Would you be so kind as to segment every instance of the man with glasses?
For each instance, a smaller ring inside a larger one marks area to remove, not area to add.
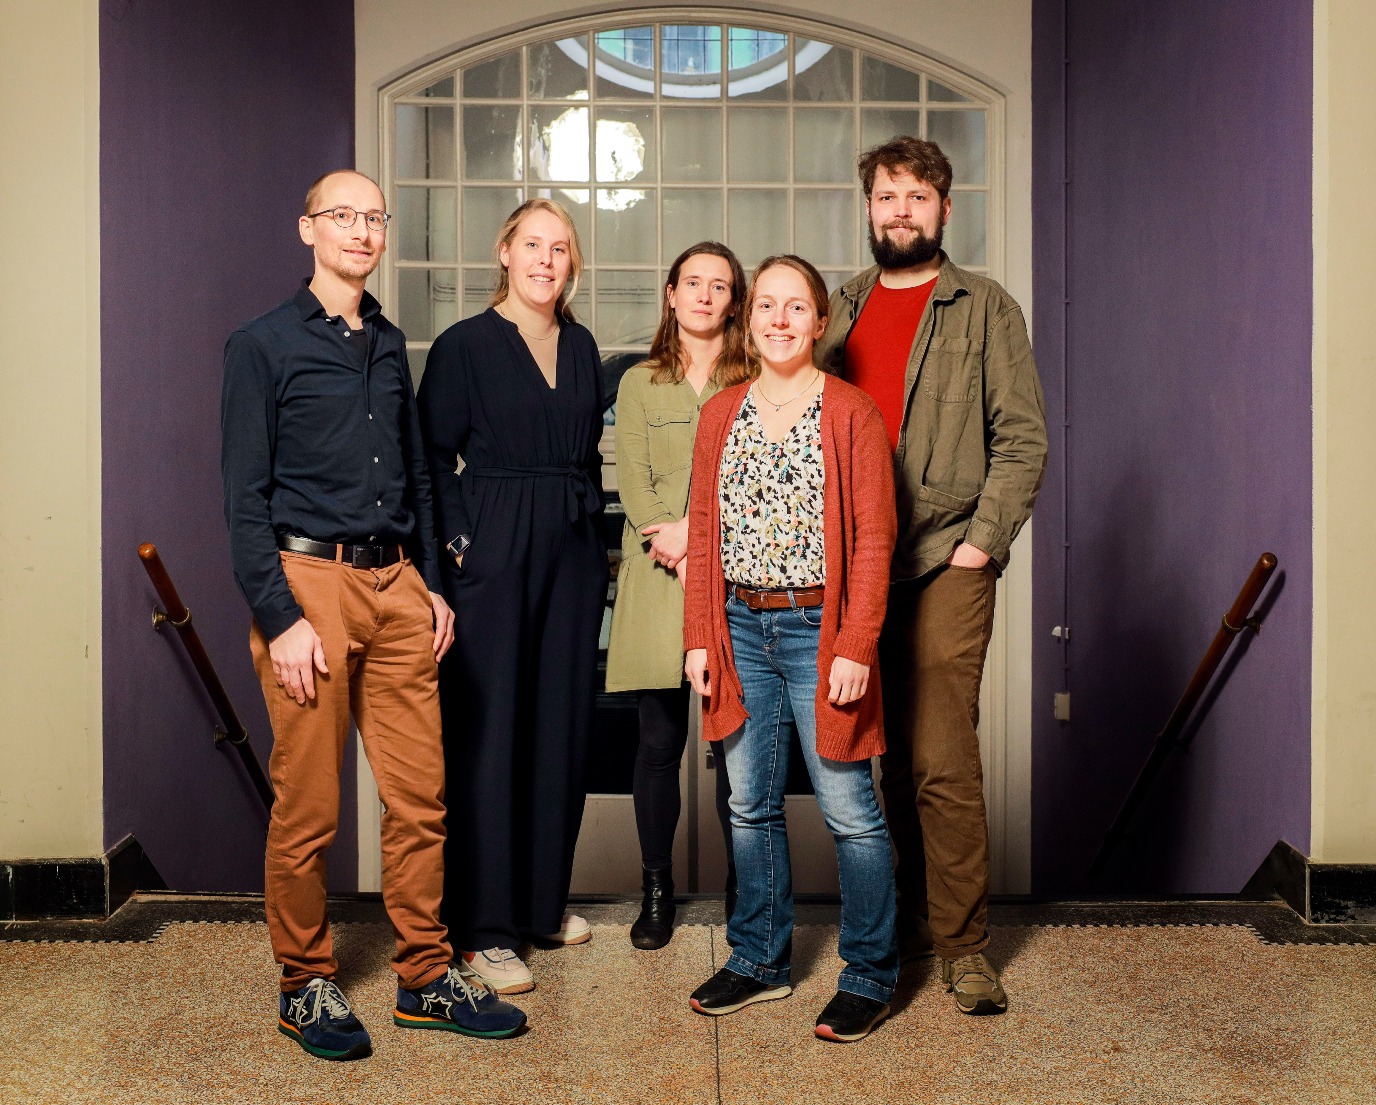
[[[832,294],[829,326],[819,350],[819,362],[869,393],[882,412],[894,451],[899,536],[893,560],[888,608],[880,644],[887,751],[881,760],[885,809],[895,853],[901,959],[940,956],[943,983],[964,1014],[998,1014],[1008,1006],[999,973],[986,957],[989,850],[977,729],[981,676],[992,631],[997,577],[1006,567],[1012,542],[1030,514],[1042,480],[1047,444],[1042,395],[1021,309],[997,282],[954,266],[940,247],[951,210],[952,166],[937,144],[903,135],[863,153],[858,162],[874,264]]]
[[[281,965],[278,1029],[318,1058],[345,1060],[370,1054],[372,1040],[333,980],[337,970],[325,908],[325,855],[338,826],[340,764],[354,717],[385,806],[382,821],[383,897],[396,936],[397,1026],[506,1037],[521,1029],[526,1015],[460,976],[438,914],[443,882],[444,807],[437,664],[453,640],[453,615],[440,593],[428,476],[402,333],[386,319],[364,285],[385,251],[388,215],[380,188],[363,174],[339,170],[322,176],[309,189],[298,232],[314,255],[314,273],[291,299],[233,332],[226,345],[222,408],[222,477],[234,573],[253,613],[250,644],[275,736],[270,767],[276,798],[266,841],[265,911],[275,958]]]

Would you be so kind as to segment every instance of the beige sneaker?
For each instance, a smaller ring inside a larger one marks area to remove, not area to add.
[[[464,977],[477,979],[496,994],[517,994],[532,991],[535,985],[531,971],[521,958],[511,949],[491,948],[486,950],[461,952],[457,960],[460,972]]]
[[[560,929],[552,934],[542,935],[539,939],[549,943],[566,946],[582,944],[588,942],[592,939],[591,925],[583,917],[567,912],[562,915]]]
[[[998,973],[983,953],[974,953],[953,961],[942,959],[941,964],[942,981],[948,992],[954,992],[958,1009],[963,1013],[975,1015],[999,1014],[1007,1009],[1007,998]]]

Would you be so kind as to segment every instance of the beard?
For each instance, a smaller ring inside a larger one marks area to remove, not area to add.
[[[929,237],[922,231],[908,224],[914,235],[906,245],[901,245],[891,238],[886,231],[882,237],[876,237],[874,226],[871,221],[868,228],[870,250],[876,263],[883,269],[890,270],[911,268],[927,263],[936,257],[942,246],[944,226],[938,225],[934,236]]]

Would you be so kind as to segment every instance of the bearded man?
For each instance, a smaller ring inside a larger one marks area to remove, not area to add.
[[[887,748],[882,760],[882,788],[896,859],[901,954],[904,961],[938,954],[943,982],[964,1014],[1002,1013],[1008,1002],[998,972],[986,958],[989,849],[977,731],[980,681],[992,630],[997,576],[1007,567],[1011,543],[1029,516],[1042,480],[1047,447],[1043,399],[1020,306],[994,280],[957,268],[940,247],[951,209],[952,165],[936,143],[900,135],[859,157],[874,265],[834,292],[818,362],[870,393],[883,415],[894,452],[899,530],[880,654]]]

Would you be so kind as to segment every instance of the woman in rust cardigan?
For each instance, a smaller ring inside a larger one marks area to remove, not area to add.
[[[886,1014],[898,972],[894,890],[888,834],[873,789],[869,760],[884,750],[877,653],[896,529],[891,451],[880,412],[864,392],[816,369],[811,352],[826,326],[827,291],[817,270],[799,257],[766,259],[752,278],[746,316],[759,371],[755,381],[723,390],[702,409],[695,445],[684,632],[687,676],[704,699],[703,737],[725,741],[739,898],[727,932],[733,951],[726,965],[693,993],[690,1005],[700,1013],[718,1015],[789,995],[793,903],[783,801],[789,743],[784,722],[791,709],[821,812],[836,841],[842,893],[839,990],[817,1019],[817,1036],[847,1042],[863,1038]]]

